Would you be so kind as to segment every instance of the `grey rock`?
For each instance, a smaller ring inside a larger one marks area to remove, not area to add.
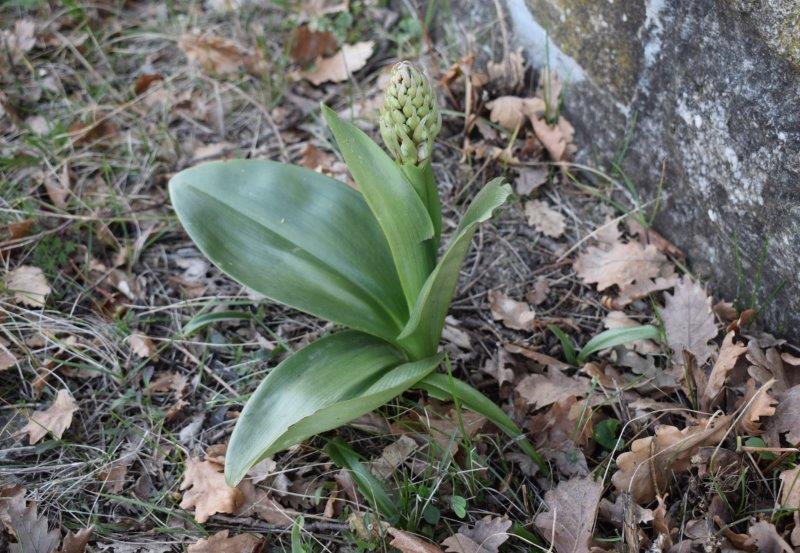
[[[607,166],[624,143],[627,131],[631,139],[622,167],[646,202],[663,193],[654,226],[687,253],[694,273],[710,280],[716,294],[749,307],[752,295],[764,310],[764,325],[780,335],[800,332],[800,297],[797,280],[800,263],[800,2],[793,0],[506,0],[505,5],[519,44],[525,46],[535,65],[548,64],[569,81],[565,102],[566,116],[576,127],[584,161]]]

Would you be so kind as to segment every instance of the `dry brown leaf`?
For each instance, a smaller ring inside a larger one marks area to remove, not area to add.
[[[523,98],[515,96],[503,96],[486,103],[486,107],[490,109],[490,120],[498,124],[511,132],[513,132],[524,124],[525,119],[531,114],[544,109],[544,102],[539,98]]]
[[[540,140],[553,161],[562,161],[569,157],[571,151],[570,146],[574,133],[574,129],[564,117],[560,116],[556,124],[554,125],[549,124],[543,116],[532,116],[531,120],[536,137]]]
[[[236,42],[213,34],[184,33],[180,38],[178,44],[190,63],[199,64],[206,72],[222,75],[234,74],[245,70],[251,73],[262,73],[265,69],[265,63],[259,52],[254,50],[248,50]]]
[[[541,167],[524,167],[519,169],[519,174],[515,181],[515,188],[517,195],[522,196],[528,195],[541,186],[547,183],[549,174],[547,168]]]
[[[583,397],[588,392],[590,385],[590,380],[579,376],[570,377],[558,370],[548,369],[547,374],[530,374],[520,381],[516,388],[518,394],[536,409],[550,405],[572,396]]]
[[[21,265],[6,274],[5,279],[5,286],[8,291],[14,293],[14,300],[18,303],[26,305],[30,307],[44,307],[46,298],[51,291],[49,284],[42,270],[36,266]]]
[[[525,70],[524,67],[524,58],[521,47],[515,51],[507,54],[501,61],[496,63],[492,61],[487,62],[487,72],[490,81],[497,81],[501,90],[516,90],[524,81]]]
[[[118,494],[125,487],[128,465],[124,462],[120,463],[118,462],[111,466],[110,468],[99,473],[99,475],[103,491],[114,494]]]
[[[71,188],[71,180],[69,167],[69,163],[64,163],[61,173],[57,176],[48,172],[41,175],[42,181],[48,196],[54,206],[60,209],[67,209],[67,202]]]
[[[730,416],[722,416],[710,422],[688,427],[681,430],[673,426],[662,426],[657,429],[655,436],[637,439],[631,443],[631,450],[620,455],[617,459],[618,469],[611,478],[616,490],[630,492],[635,502],[642,505],[652,502],[658,492],[663,492],[670,480],[670,473],[681,473],[690,469],[690,460],[700,447],[715,446],[723,439],[733,420]]]
[[[486,423],[486,418],[472,411],[464,410],[459,415],[452,410],[444,417],[429,415],[425,419],[430,437],[442,452],[449,451],[452,456],[457,452],[459,444],[464,438],[474,438]],[[462,422],[464,432],[467,432],[465,437],[462,432]]]
[[[291,38],[291,48],[289,52],[289,56],[291,60],[303,66],[307,65],[319,58],[325,56],[330,56],[336,52],[338,44],[335,36],[329,32],[313,30],[307,25],[302,25],[297,27],[292,31]]]
[[[572,368],[570,365],[560,360],[527,347],[517,344],[508,343],[503,348],[510,353],[519,354],[524,356],[534,361],[539,364],[549,368],[552,370],[567,370]]]
[[[32,20],[24,19],[15,20],[13,31],[12,29],[0,31],[0,45],[3,45],[5,52],[10,55],[12,61],[16,63],[22,60],[25,54],[31,50],[34,46],[36,41],[35,36],[35,24]]]
[[[777,434],[786,433],[786,440],[795,446],[800,446],[800,385],[796,385],[785,392],[779,398],[779,402],[774,415],[770,420],[767,427]]]
[[[208,538],[202,538],[195,543],[188,546],[187,553],[255,553],[263,541],[261,537],[253,534],[245,533],[230,537],[228,530],[223,530]]]
[[[3,371],[9,369],[17,363],[17,358],[4,344],[0,343],[0,371]]]
[[[93,530],[93,527],[88,527],[80,530],[76,533],[69,531],[64,538],[61,549],[57,553],[84,553]]]
[[[352,74],[362,68],[373,54],[374,46],[374,41],[365,41],[352,44],[346,44],[335,55],[320,59],[311,70],[303,71],[299,74],[316,86],[326,82],[340,82],[348,80]]]
[[[135,355],[143,359],[155,358],[157,351],[156,346],[148,336],[138,333],[130,335],[129,342],[131,349]]]
[[[488,515],[476,522],[474,527],[470,528],[466,525],[462,525],[456,534],[446,539],[442,542],[448,553],[497,553],[499,548],[509,537],[508,531],[513,523],[507,518]]]
[[[673,294],[665,294],[665,307],[661,312],[668,344],[673,352],[673,363],[683,366],[683,352],[688,350],[694,357],[698,366],[702,367],[712,355],[715,349],[707,343],[714,339],[718,333],[711,308],[712,299],[705,291],[703,287],[696,283],[688,276],[684,275],[676,285]]]
[[[242,504],[244,498],[241,490],[227,486],[221,465],[208,461],[201,461],[197,458],[191,457],[186,460],[186,467],[180,489],[185,492],[179,507],[186,509],[195,509],[195,520],[200,523],[206,522],[209,517],[217,513],[235,513]]]
[[[537,515],[533,521],[541,536],[551,542],[557,553],[570,553],[589,552],[589,541],[592,536],[600,499],[603,489],[602,482],[596,482],[588,476],[583,478],[575,478],[560,482],[555,489],[545,492],[545,502],[548,510]]]
[[[533,330],[536,314],[527,303],[515,301],[510,298],[500,290],[490,290],[488,293],[490,308],[492,315],[495,320],[500,320],[507,328],[519,330]]]
[[[269,496],[265,490],[255,487],[251,481],[244,480],[238,485],[237,489],[241,491],[242,497],[242,501],[235,513],[238,516],[256,516],[262,520],[276,526],[284,528],[290,527],[299,513],[285,508]]]
[[[590,247],[574,262],[574,268],[579,277],[587,284],[596,284],[601,291],[615,285],[622,288],[654,278],[659,275],[661,268],[668,260],[652,245],[644,247],[635,242],[627,243],[616,242],[607,250],[596,247]]]
[[[403,553],[442,553],[442,550],[437,546],[413,534],[392,527],[388,527],[387,532],[394,538],[389,544]]]
[[[395,471],[418,447],[416,442],[410,437],[405,435],[401,435],[398,440],[384,448],[380,457],[370,463],[369,467],[371,472],[376,476],[382,479],[388,479]]]
[[[67,389],[63,389],[58,392],[55,400],[51,406],[44,410],[32,413],[26,426],[21,429],[18,434],[28,434],[30,444],[38,443],[48,432],[53,434],[57,438],[61,438],[64,432],[71,424],[74,412],[78,410],[78,406]]]
[[[780,535],[774,525],[766,521],[760,521],[750,526],[748,533],[753,539],[757,547],[758,553],[792,553],[792,548]]]
[[[506,367],[509,361],[506,349],[498,349],[497,353],[487,359],[481,371],[491,376],[496,379],[500,388],[506,382],[513,382],[515,375],[513,369]]]
[[[757,389],[753,379],[748,379],[745,395],[742,401],[742,406],[748,406],[742,416],[739,422],[739,427],[747,434],[753,436],[761,435],[763,433],[762,418],[770,417],[775,414],[777,401],[774,397],[769,394],[769,388],[774,384],[774,380],[769,381]]]
[[[148,394],[173,394],[173,400],[165,412],[165,416],[167,420],[173,419],[189,403],[183,399],[188,381],[185,375],[171,371],[167,371],[160,374],[153,380],[149,384],[147,390]],[[223,457],[219,462],[224,464],[224,450]]]
[[[791,534],[791,541],[793,545],[800,547],[800,464],[793,468],[781,472],[780,477],[782,482],[781,491],[781,505],[784,509],[793,510],[794,529]]]
[[[528,224],[533,226],[540,232],[552,238],[557,238],[563,235],[566,226],[564,216],[550,207],[547,203],[539,200],[532,200],[525,203],[525,214],[527,218]]]
[[[532,290],[529,291],[526,295],[526,299],[532,304],[536,306],[544,302],[547,298],[550,290],[550,286],[548,281],[545,277],[540,277],[535,282]]]
[[[39,517],[37,503],[31,501],[27,506],[23,497],[8,504],[7,512],[10,528],[18,543],[11,546],[11,553],[50,553],[56,550],[61,535],[56,527],[48,532],[48,520],[44,515]]]
[[[726,334],[720,349],[719,354],[710,374],[704,391],[702,397],[702,405],[706,410],[713,405],[714,401],[723,389],[728,375],[734,367],[739,359],[747,350],[747,346],[734,342],[735,332],[731,331]]]

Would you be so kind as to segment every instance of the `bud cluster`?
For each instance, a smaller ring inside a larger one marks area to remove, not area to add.
[[[397,64],[393,69],[390,83],[387,89],[380,115],[380,129],[383,140],[390,153],[401,163],[420,164],[431,156],[433,142],[441,128],[441,115],[438,109],[435,94],[429,82],[419,69],[409,62],[404,61]]]

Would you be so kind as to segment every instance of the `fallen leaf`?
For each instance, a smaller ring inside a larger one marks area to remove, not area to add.
[[[277,464],[271,457],[267,457],[248,470],[247,475],[253,484],[257,484],[276,472]]]
[[[509,343],[504,346],[505,350],[509,352],[509,353],[520,354],[534,361],[539,364],[551,369],[562,370],[568,370],[572,368],[570,365],[560,360],[527,347],[516,344]]]
[[[558,238],[563,234],[566,227],[564,216],[560,213],[554,210],[545,202],[538,200],[532,200],[525,203],[525,214],[528,220],[528,224],[533,226],[540,232],[552,238]]]
[[[248,50],[237,42],[212,34],[184,33],[178,41],[179,48],[183,51],[190,63],[200,65],[205,71],[219,75],[226,75],[239,73],[243,70],[256,74],[263,73],[267,67],[259,51]]]
[[[622,289],[642,281],[656,277],[667,260],[654,246],[650,245],[645,247],[635,242],[625,243],[616,242],[607,250],[592,246],[577,258],[573,266],[578,276],[587,284],[597,284],[597,289],[601,291],[615,285]]]
[[[538,188],[547,183],[549,173],[547,168],[541,167],[524,167],[519,170],[518,176],[515,180],[515,188],[517,195],[522,196],[530,194]]]
[[[76,533],[69,531],[64,538],[61,549],[57,553],[84,553],[92,534],[93,527],[88,527],[80,530]]]
[[[753,436],[761,435],[763,433],[762,422],[762,418],[770,417],[775,414],[777,401],[773,396],[769,394],[769,388],[775,383],[774,379],[769,381],[757,389],[753,379],[749,379],[746,386],[746,391],[741,403],[742,406],[747,406],[739,422],[739,427],[747,434]]]
[[[791,541],[793,545],[800,547],[800,464],[791,469],[785,470],[779,475],[782,482],[781,491],[781,505],[784,509],[793,510],[794,529],[791,534]]]
[[[702,395],[702,404],[707,411],[710,408],[722,390],[728,375],[734,367],[739,359],[747,350],[747,346],[734,342],[735,332],[731,331],[726,334],[720,349],[719,354],[708,377],[708,381]]]
[[[507,353],[505,349],[499,349],[496,353],[487,359],[481,371],[491,376],[496,379],[499,387],[508,382],[513,382],[515,375],[513,369],[506,367],[509,361]]]
[[[227,485],[220,465],[206,460],[201,462],[198,458],[191,457],[186,460],[186,467],[180,489],[185,492],[179,507],[186,509],[195,509],[195,520],[200,523],[206,522],[211,515],[218,513],[235,513],[244,501],[243,493],[237,488],[232,488]]]
[[[53,434],[57,438],[61,438],[64,432],[71,424],[74,412],[78,410],[78,406],[67,389],[63,389],[58,392],[55,400],[51,406],[44,410],[32,413],[26,426],[21,429],[18,434],[28,434],[30,444],[38,443],[48,432]]]
[[[533,330],[536,314],[527,303],[513,300],[499,290],[490,290],[488,293],[490,308],[492,315],[495,320],[500,320],[507,328],[519,330]]]
[[[523,84],[525,75],[524,58],[521,47],[514,52],[510,52],[499,62],[489,61],[487,64],[487,72],[490,81],[497,82],[500,89],[514,91]]]
[[[156,73],[146,72],[140,74],[137,78],[134,84],[134,94],[139,95],[145,93],[154,83],[165,80],[162,74]]]
[[[630,451],[621,454],[617,459],[618,470],[612,475],[612,484],[620,491],[630,492],[636,503],[643,505],[652,501],[658,492],[663,492],[671,479],[669,474],[686,472],[690,467],[690,460],[700,447],[717,445],[727,433],[732,421],[731,416],[723,416],[709,422],[687,427],[681,430],[673,426],[664,425],[658,428],[654,436],[636,439],[631,444]]]
[[[602,482],[597,482],[588,476],[583,478],[575,478],[560,482],[554,490],[546,491],[544,499],[548,510],[537,515],[533,521],[541,536],[551,542],[557,553],[566,553],[589,552],[589,541],[592,535],[603,487]]]
[[[320,59],[311,70],[303,71],[299,74],[316,86],[326,82],[340,82],[348,80],[352,74],[362,68],[373,54],[374,46],[374,41],[365,41],[352,44],[345,44],[340,51],[332,56]]]
[[[490,109],[490,120],[495,123],[499,124],[507,130],[513,132],[523,125],[526,118],[530,114],[544,110],[545,105],[543,100],[539,98],[523,98],[515,96],[503,96],[486,103],[486,107]]]
[[[102,490],[108,493],[117,494],[125,487],[128,465],[124,463],[116,463],[108,469],[101,472],[99,474],[102,486]]]
[[[41,177],[44,186],[48,196],[54,206],[60,209],[66,209],[68,204],[67,201],[70,194],[71,186],[71,181],[69,164],[65,162],[59,176],[49,173],[43,173]]]
[[[5,279],[5,286],[8,291],[14,293],[14,300],[18,303],[26,305],[30,307],[44,307],[46,298],[51,291],[51,289],[41,269],[35,266],[21,265],[6,274]]]
[[[509,537],[508,531],[513,523],[507,518],[488,515],[476,522],[474,527],[470,528],[466,525],[462,525],[456,534],[445,539],[442,543],[448,553],[497,553],[499,548]]]
[[[208,538],[202,538],[193,544],[188,546],[187,553],[255,553],[259,548],[262,543],[263,539],[257,535],[246,533],[229,537],[229,530],[223,530]]]
[[[152,340],[148,336],[138,333],[130,335],[129,342],[131,349],[135,355],[143,359],[155,358],[157,352],[156,347]]]
[[[289,528],[299,513],[285,508],[276,501],[270,497],[266,491],[260,488],[256,488],[252,482],[248,480],[244,480],[236,487],[242,493],[242,500],[235,513],[238,516],[256,516],[267,523],[283,528]]]
[[[35,44],[35,23],[27,19],[20,19],[15,21],[13,30],[6,30],[0,31],[0,44],[4,45],[4,49],[10,56],[12,61],[16,63],[22,60],[25,54],[31,50]]]
[[[486,423],[486,418],[475,412],[467,410],[461,411],[460,416],[452,409],[445,417],[431,414],[424,419],[430,437],[442,452],[449,451],[451,455],[455,455],[461,442],[466,438],[474,438]]]
[[[786,543],[777,531],[774,525],[766,521],[760,521],[750,526],[748,533],[753,539],[760,553],[792,553],[792,549],[790,545]]]
[[[24,498],[10,504],[7,512],[12,532],[16,538],[18,543],[10,545],[10,553],[52,553],[58,546],[60,535],[58,528],[48,531],[48,519],[44,516],[38,516],[37,505],[34,501],[26,505]]]
[[[535,409],[542,408],[572,396],[581,397],[585,396],[590,387],[590,380],[579,376],[569,377],[559,370],[549,369],[546,374],[531,374],[522,379],[516,387],[517,392],[528,404],[533,405]]]
[[[16,365],[17,359],[15,355],[4,345],[0,342],[0,371],[6,370]]]
[[[169,420],[173,419],[188,403],[183,399],[188,383],[186,376],[180,373],[167,371],[160,374],[153,380],[149,383],[147,390],[148,394],[172,394],[172,402],[167,409],[165,413],[165,418]],[[224,453],[220,463],[224,463]]]
[[[394,538],[389,544],[404,553],[442,553],[442,550],[437,546],[413,534],[392,527],[388,527],[386,531]]]
[[[767,427],[777,434],[786,433],[786,438],[788,442],[795,446],[800,446],[800,385],[796,385],[785,392],[779,397],[779,402],[774,415],[770,420]]]
[[[702,367],[712,355],[715,349],[707,343],[716,337],[718,333],[711,308],[712,299],[705,291],[703,287],[696,283],[689,277],[684,275],[681,280],[677,283],[673,294],[665,294],[665,306],[661,313],[668,344],[673,352],[673,363],[683,366],[683,352],[688,350],[694,357],[698,366]]]
[[[570,147],[574,134],[574,130],[571,124],[562,116],[559,117],[555,125],[550,125],[543,116],[531,116],[531,120],[536,137],[540,140],[553,161],[562,161],[569,157],[571,151]]]
[[[336,52],[338,44],[335,36],[331,33],[323,31],[313,30],[307,25],[300,25],[293,30],[290,39],[291,45],[289,56],[292,61],[304,66],[323,56],[330,56]]]
[[[369,466],[371,472],[376,476],[383,479],[388,479],[395,471],[418,447],[416,442],[408,436],[402,435],[393,443],[384,448],[379,458],[371,462]]]

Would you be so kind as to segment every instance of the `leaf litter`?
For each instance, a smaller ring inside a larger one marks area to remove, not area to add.
[[[64,552],[149,550],[256,552],[267,543],[289,547],[294,520],[306,517],[301,539],[336,549],[355,534],[408,552],[530,550],[530,542],[561,551],[703,548],[786,551],[798,546],[797,448],[800,444],[800,375],[797,348],[762,332],[754,310],[710,296],[706,284],[686,272],[683,253],[655,230],[600,203],[601,194],[573,165],[575,132],[560,104],[567,91],[554,73],[533,73],[519,50],[486,63],[466,49],[455,61],[422,56],[445,108],[464,117],[445,117],[446,136],[435,157],[445,206],[445,234],[478,183],[501,174],[514,183],[521,200],[480,233],[465,269],[444,342],[456,374],[473,382],[521,426],[553,470],[549,477],[483,419],[459,406],[414,393],[338,432],[363,455],[365,468],[392,493],[409,499],[409,517],[392,525],[379,519],[351,473],[330,464],[319,438],[263,461],[237,489],[223,482],[224,447],[243,400],[281,356],[331,329],[290,310],[254,299],[208,264],[172,224],[163,185],[169,174],[195,162],[238,156],[288,160],[347,182],[347,174],[313,115],[322,99],[372,133],[392,49],[386,34],[406,28],[390,12],[366,2],[363,17],[348,20],[353,3],[305,0],[295,14],[242,2],[199,4],[178,24],[150,2],[127,4],[111,38],[99,30],[112,27],[103,9],[86,9],[86,20],[44,18],[34,10],[1,30],[10,54],[3,59],[0,122],[11,141],[12,182],[20,184],[10,221],[2,226],[4,268],[0,322],[0,381],[5,399],[0,463],[26,470],[0,469],[0,547],[17,548],[30,533],[43,550]],[[578,349],[600,331],[648,323],[662,327],[663,338],[602,349],[577,366],[547,327],[554,323]],[[217,321],[187,338],[182,325],[197,316],[231,311],[250,316]],[[96,98],[64,66],[84,67],[78,53],[92,64]],[[31,140],[48,146],[47,161],[30,168]],[[11,526],[8,501],[24,501]],[[164,39],[140,32],[155,20]],[[122,167],[100,167],[99,159],[123,160]],[[120,65],[113,49],[122,47],[131,59]],[[65,90],[71,91],[70,104],[51,102]],[[66,129],[67,150],[59,149],[58,129]],[[281,16],[289,23],[279,29],[268,26]]]

